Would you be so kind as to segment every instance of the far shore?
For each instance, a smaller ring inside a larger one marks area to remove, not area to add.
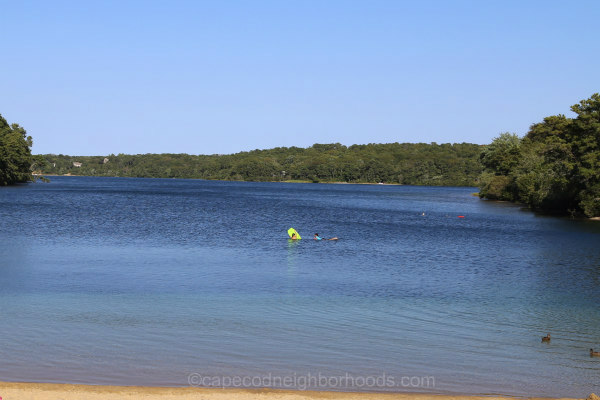
[[[315,182],[308,180],[292,180],[266,181],[255,181],[233,180],[203,179],[205,178],[164,178],[142,177],[148,179],[179,179],[202,180],[211,181],[234,182],[252,182],[259,183],[263,182],[276,183],[312,183],[335,184],[345,184],[368,185],[389,185],[402,186],[403,184],[399,183],[377,182],[357,182],[329,181],[321,181]],[[107,176],[85,175],[75,175],[70,173],[66,174],[42,174],[34,173],[33,176],[38,177],[57,177],[55,176],[64,177],[88,177],[121,178],[136,178],[138,177],[116,176]]]
[[[351,392],[313,391],[267,389],[225,389],[186,387],[181,388],[128,386],[100,386],[65,384],[0,382],[0,397],[4,400],[24,400],[29,399],[52,400],[101,400],[116,399],[179,400],[266,400],[274,399],[281,400],[314,400],[319,399],[342,400],[477,400],[515,400],[515,397],[423,394],[399,393],[373,393]],[[530,400],[548,400],[551,398],[541,398],[531,397]]]

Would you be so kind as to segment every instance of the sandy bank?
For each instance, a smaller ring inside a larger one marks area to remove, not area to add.
[[[264,400],[311,400],[315,399],[378,400],[511,400],[515,398],[505,397],[461,396],[433,395],[429,394],[367,393],[323,392],[311,391],[298,391],[263,389],[210,389],[189,387],[183,388],[139,387],[105,386],[74,385],[68,384],[24,383],[14,383],[0,382],[0,396],[4,400],[129,400],[133,399],[156,400],[251,400],[259,399]]]

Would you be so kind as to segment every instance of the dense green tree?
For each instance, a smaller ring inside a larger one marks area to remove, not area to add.
[[[507,175],[515,166],[519,160],[521,140],[516,134],[506,133],[502,133],[499,137],[495,138],[491,144],[485,147],[481,153],[480,158],[482,164],[487,170],[492,170],[498,175]]]
[[[581,190],[578,198],[581,207],[587,216],[600,216],[600,95],[596,93],[589,99],[581,101],[579,104],[572,106],[571,110],[577,114],[577,118],[573,122],[571,129],[569,131],[572,147],[574,157],[579,161],[577,171]]]
[[[25,129],[16,124],[9,125],[7,121],[0,115],[0,185],[8,185],[27,182],[33,180],[32,167],[36,160],[41,168],[41,158],[34,159],[31,153],[32,140],[31,136],[27,136]]]
[[[550,213],[565,214],[579,214],[591,217],[600,216],[600,95],[594,94],[590,99],[584,100],[570,108],[576,114],[577,118],[568,118],[563,115],[546,117],[543,121],[532,125],[527,135],[522,139],[510,134],[501,135],[482,151],[480,158],[484,171],[480,178],[480,196],[491,199],[497,199],[523,202],[532,208]]]

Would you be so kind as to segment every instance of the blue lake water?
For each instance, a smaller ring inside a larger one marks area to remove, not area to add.
[[[0,380],[107,384],[187,386],[191,376],[206,385],[237,385],[227,377],[293,377],[297,381],[273,386],[303,388],[301,377],[320,377],[315,389],[394,391],[584,397],[600,390],[600,358],[590,358],[589,348],[600,348],[600,222],[541,217],[511,204],[482,201],[472,195],[474,188],[222,182],[210,181],[114,178],[55,177],[49,182],[0,189]],[[297,228],[304,240],[287,241],[287,228]],[[341,240],[317,242],[311,239],[315,232]],[[386,385],[372,385],[375,378],[386,377]],[[434,378],[427,385],[417,384],[419,377]],[[551,343],[540,343],[544,334],[552,333]]]

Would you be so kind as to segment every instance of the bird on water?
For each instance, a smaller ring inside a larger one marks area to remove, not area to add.
[[[550,342],[551,338],[550,334],[548,333],[546,336],[542,337],[541,341],[544,342]]]

